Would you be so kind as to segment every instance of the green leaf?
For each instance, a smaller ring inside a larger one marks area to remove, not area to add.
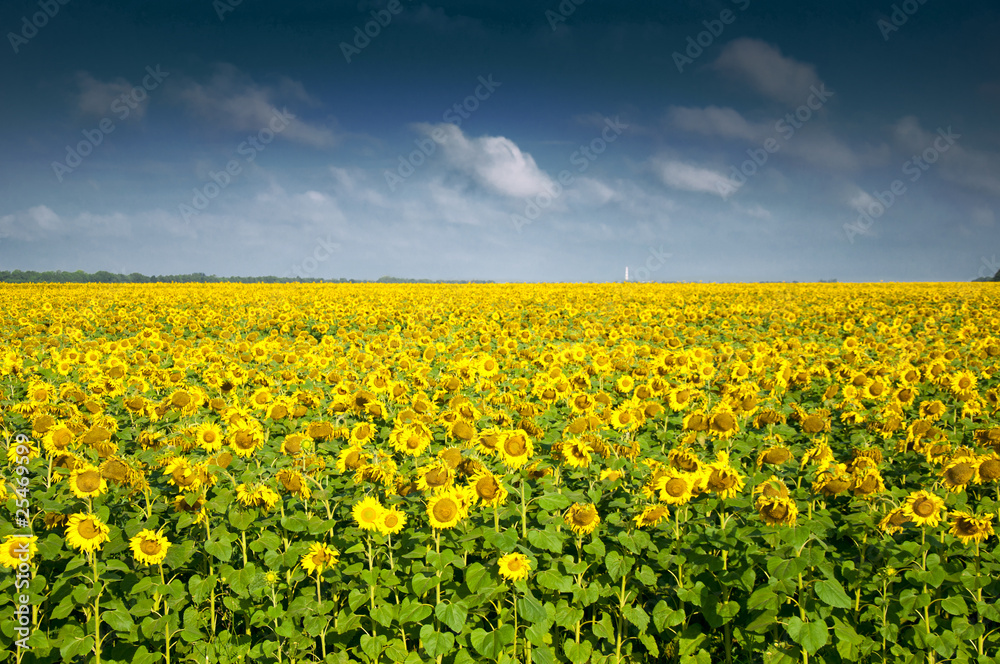
[[[568,659],[574,664],[583,664],[589,661],[593,649],[590,641],[583,641],[579,644],[574,641],[567,639],[564,643],[563,649]]]
[[[601,621],[594,623],[592,628],[593,634],[603,639],[613,643],[615,640],[615,630],[613,621],[608,613],[603,613],[602,616]]]
[[[386,636],[380,635],[374,637],[367,634],[363,634],[360,639],[361,647],[364,653],[372,660],[376,660],[381,653],[388,640]]]
[[[570,592],[572,588],[572,579],[552,569],[548,569],[543,571],[536,576],[536,581],[540,586],[549,590],[564,592]]]
[[[476,593],[491,581],[490,573],[481,563],[472,563],[465,571],[465,582],[471,592]]]
[[[547,645],[539,644],[533,644],[535,647],[531,650],[532,662],[534,664],[556,664],[557,661],[554,652]]]
[[[562,542],[554,532],[547,530],[532,530],[528,532],[528,540],[534,546],[541,549],[545,549],[557,554],[561,553],[562,549]]]
[[[420,638],[425,650],[430,657],[435,658],[440,655],[448,654],[452,650],[455,641],[453,633],[447,632],[439,632],[435,631],[432,625],[424,625],[420,631]]]
[[[630,556],[623,556],[616,551],[611,551],[605,558],[605,565],[612,579],[616,581],[622,578],[635,564],[635,559]]]
[[[786,625],[786,630],[793,641],[799,645],[810,654],[814,654],[828,642],[828,627],[823,620],[804,622],[798,617],[791,617]]]
[[[476,628],[471,635],[471,641],[474,649],[486,658],[495,660],[514,640],[515,632],[513,625],[507,624],[494,631],[488,632],[481,628]]]
[[[548,616],[542,604],[534,597],[529,593],[525,593],[524,597],[520,598],[517,603],[519,615],[522,619],[529,623],[537,623],[548,620]]]
[[[102,612],[100,618],[105,622],[113,629],[118,632],[128,632],[136,627],[129,612],[121,608],[111,611]]]
[[[747,609],[752,611],[763,610],[767,609],[777,611],[779,604],[779,598],[769,586],[762,586],[753,592],[747,602]]]
[[[834,579],[826,579],[815,582],[814,586],[814,590],[819,599],[828,605],[837,608],[849,609],[853,607],[853,603],[846,593],[840,582]]]
[[[442,602],[435,607],[435,614],[438,619],[452,629],[455,633],[461,633],[465,624],[468,614],[468,610],[462,602],[452,603]]]
[[[671,609],[664,600],[660,600],[654,608],[652,618],[657,631],[662,632],[669,627],[673,627],[683,622],[685,615],[683,609]]]
[[[557,493],[550,493],[539,498],[538,503],[540,507],[550,512],[564,509],[570,506],[571,500],[563,494]]]
[[[965,601],[961,595],[952,595],[941,601],[941,607],[951,615],[967,615],[969,610]]]
[[[850,661],[855,661],[859,659],[861,655],[860,647],[864,642],[865,639],[856,632],[853,627],[834,617],[834,631],[836,646],[839,655],[844,659]]]
[[[641,606],[631,605],[627,605],[622,610],[622,614],[627,620],[638,628],[640,632],[644,632],[649,625],[650,619],[648,615]]]
[[[433,608],[429,605],[420,603],[406,598],[400,606],[397,620],[402,626],[411,622],[420,623],[432,614]]]

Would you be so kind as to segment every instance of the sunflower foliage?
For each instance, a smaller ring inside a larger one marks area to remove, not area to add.
[[[996,534],[1000,486],[1000,292],[984,284],[892,285],[167,285],[17,285],[0,293],[0,424],[6,459],[0,496],[0,631],[11,645],[25,621],[31,636],[0,654],[8,662],[498,662],[991,662],[1000,648],[1000,571]],[[17,613],[21,594],[29,598],[28,614]]]

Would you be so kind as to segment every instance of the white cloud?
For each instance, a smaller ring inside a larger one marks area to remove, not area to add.
[[[553,180],[539,168],[530,154],[522,151],[512,140],[501,136],[484,136],[469,140],[457,125],[445,123],[434,125],[421,123],[414,126],[427,137],[437,132],[444,132],[439,148],[447,166],[470,177],[477,183],[493,193],[516,198],[529,198],[543,192],[552,192]]]
[[[666,185],[676,189],[701,193],[709,193],[717,196],[724,197],[724,193],[732,190],[733,186],[725,175],[715,171],[685,163],[677,160],[661,159],[654,159],[651,163],[654,170]]]
[[[284,78],[277,88],[259,85],[233,65],[219,63],[213,76],[204,84],[191,80],[182,82],[176,96],[188,111],[215,124],[237,131],[257,132],[268,127],[275,116],[287,109],[278,107],[276,103],[279,98],[292,99],[311,105],[319,103],[308,95],[300,84]],[[317,148],[331,147],[338,142],[337,136],[328,128],[295,118],[279,134],[282,138]]]
[[[668,117],[675,126],[686,131],[698,132],[704,135],[743,139],[751,141],[758,141],[774,132],[766,124],[756,124],[748,122],[739,112],[731,108],[721,108],[713,106],[702,108],[672,106],[668,110]]]
[[[821,82],[813,66],[782,55],[779,49],[763,41],[750,38],[741,38],[728,43],[712,66],[746,82],[759,93],[777,101],[794,105],[805,103],[811,86],[819,86]]]
[[[44,204],[33,207],[0,217],[0,238],[27,241],[45,240],[73,236],[128,236],[131,232],[131,225],[127,216],[119,212],[108,214],[98,214],[83,212],[71,218],[64,218]]]
[[[114,102],[124,96],[129,97],[129,103],[120,108],[127,108],[129,113],[138,118],[144,117],[150,96],[146,90],[142,90],[145,95],[142,100],[132,97],[133,85],[121,77],[111,81],[103,82],[96,79],[87,72],[77,72],[77,82],[79,89],[79,94],[77,100],[78,109],[84,114],[96,117],[106,117],[112,114],[111,106]],[[116,105],[116,112],[121,112]]]

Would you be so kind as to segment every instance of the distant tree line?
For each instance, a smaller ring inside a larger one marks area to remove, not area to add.
[[[366,281],[346,278],[332,279],[265,276],[259,277],[221,277],[199,273],[176,275],[159,275],[149,276],[138,273],[124,274],[116,274],[105,271],[89,273],[78,270],[74,272],[62,271],[0,271],[0,283],[219,283],[223,282],[238,283],[366,283]],[[379,279],[377,283],[493,283],[491,282],[444,281],[425,279],[410,279],[385,276]]]

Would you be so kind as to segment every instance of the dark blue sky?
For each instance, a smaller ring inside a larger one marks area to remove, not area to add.
[[[353,3],[184,0],[110,3],[84,0],[14,0],[0,7],[0,120],[0,269],[68,270],[372,278],[381,276],[542,281],[611,281],[624,277],[655,280],[968,280],[1000,269],[1000,46],[1000,11],[994,2],[672,2],[373,2]]]

